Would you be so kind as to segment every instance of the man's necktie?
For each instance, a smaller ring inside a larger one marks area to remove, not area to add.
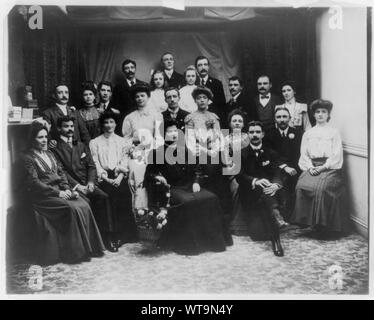
[[[203,86],[205,86],[205,81],[206,80],[202,79],[201,84]]]
[[[135,81],[133,80],[132,79],[130,83],[131,87],[135,85]]]
[[[73,144],[72,142],[72,138],[69,138],[67,142],[70,147],[72,148]]]

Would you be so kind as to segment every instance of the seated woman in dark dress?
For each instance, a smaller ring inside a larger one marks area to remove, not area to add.
[[[171,185],[171,207],[169,210],[167,227],[164,232],[164,236],[161,243],[171,247],[177,253],[190,255],[197,254],[207,251],[224,251],[226,246],[223,229],[223,212],[218,197],[213,193],[199,186],[199,173],[197,165],[187,164],[188,159],[186,154],[186,150],[183,137],[178,138],[179,132],[177,128],[177,124],[173,121],[168,121],[164,123],[165,135],[165,145],[160,147],[151,154],[146,168],[145,181],[147,187],[156,179],[159,183]]]
[[[31,126],[29,148],[22,158],[20,167],[22,179],[22,188],[18,194],[19,200],[31,205],[35,213],[38,230],[38,245],[40,245],[37,259],[38,263],[47,265],[60,262],[71,263],[86,261],[92,256],[101,256],[105,249],[90,207],[86,201],[79,197],[77,193],[71,190],[61,166],[51,152],[47,150],[48,136],[47,128],[42,123],[34,122]]]

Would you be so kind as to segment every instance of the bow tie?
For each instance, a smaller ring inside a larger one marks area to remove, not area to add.
[[[261,95],[260,98],[263,99],[269,99],[270,98],[269,95]]]

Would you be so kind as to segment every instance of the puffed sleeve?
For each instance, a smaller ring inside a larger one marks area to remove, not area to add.
[[[196,150],[195,151],[196,143],[196,136],[194,128],[194,123],[193,119],[192,114],[188,114],[185,118],[184,120],[185,124],[186,144],[188,149],[194,154],[195,154]]]
[[[120,170],[124,173],[129,171],[129,150],[131,146],[130,144],[129,146],[129,141],[121,137],[119,141],[118,147],[120,151],[120,158],[119,163],[118,165]]]
[[[133,132],[135,130],[133,130],[129,116],[126,116],[123,122],[122,128],[122,132],[123,136],[126,140],[126,142],[130,141],[130,139],[132,144]]]
[[[302,121],[303,125],[303,130],[306,131],[312,127],[309,117],[308,112],[308,108],[306,104],[301,104]]]
[[[224,137],[221,131],[220,124],[220,120],[219,116],[214,113],[211,113],[212,116],[214,120],[214,128],[213,126],[214,132],[214,142],[212,145],[212,151],[218,152],[223,151],[225,147],[224,142]]]
[[[307,131],[303,136],[302,139],[301,143],[300,152],[299,166],[302,171],[307,171],[308,169],[313,167],[313,165],[308,153],[307,148],[308,150],[308,139],[309,135]]]
[[[332,151],[331,155],[327,158],[326,163],[323,165],[328,169],[341,169],[341,168],[343,164],[343,151],[341,138],[338,130],[334,128],[334,131],[332,139]]]
[[[99,144],[97,138],[92,140],[89,143],[89,147],[91,152],[92,158],[95,164],[97,172],[98,177],[98,181],[101,182],[103,177],[108,175],[107,174],[106,170],[101,166],[99,159]]]

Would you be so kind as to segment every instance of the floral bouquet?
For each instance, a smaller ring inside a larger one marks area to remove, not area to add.
[[[170,206],[170,185],[157,185],[157,190],[154,190],[150,195],[149,200],[149,208],[140,208],[135,210],[135,220],[137,227],[139,239],[143,241],[147,241],[156,242],[160,238],[162,231],[165,227],[167,223],[168,210]],[[156,199],[153,197],[156,195]]]

